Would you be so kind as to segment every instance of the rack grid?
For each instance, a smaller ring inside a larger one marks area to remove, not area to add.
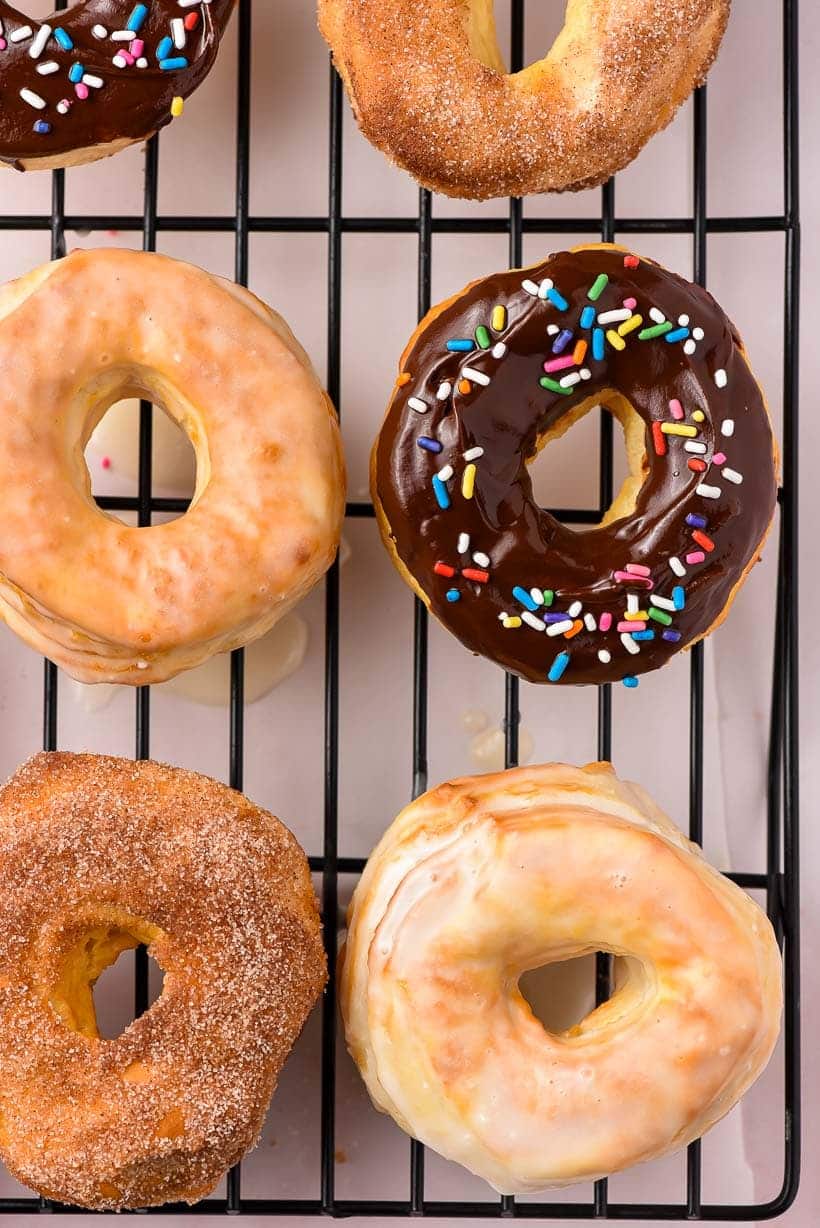
[[[508,234],[510,267],[521,266],[524,234],[587,234],[607,242],[626,234],[691,234],[695,281],[706,285],[708,234],[781,232],[784,242],[783,482],[779,492],[779,557],[767,783],[767,870],[730,874],[741,886],[765,892],[767,909],[783,949],[785,971],[783,1180],[777,1197],[760,1204],[718,1204],[702,1202],[700,1142],[686,1151],[686,1202],[611,1203],[606,1180],[596,1182],[591,1203],[519,1202],[509,1196],[476,1202],[428,1200],[425,1196],[424,1147],[411,1141],[406,1200],[338,1200],[335,1191],[335,1051],[337,1016],[334,970],[322,1006],[320,1195],[315,1199],[242,1198],[241,1167],[229,1173],[225,1197],[151,1210],[159,1213],[476,1218],[749,1221],[776,1218],[793,1203],[799,1182],[800,1146],[797,571],[798,340],[800,257],[798,134],[798,0],[771,0],[782,9],[783,61],[783,213],[764,216],[709,216],[707,209],[707,93],[700,87],[694,97],[692,213],[686,218],[616,216],[614,179],[602,187],[600,217],[524,218],[521,200],[511,199],[505,218],[434,218],[431,193],[421,189],[415,217],[349,217],[342,214],[342,124],[344,100],[341,82],[331,67],[327,214],[318,217],[251,216],[249,206],[251,66],[253,0],[237,0],[238,48],[235,213],[231,216],[158,216],[158,138],[147,144],[143,209],[141,216],[66,216],[64,171],[53,172],[51,213],[40,215],[0,215],[0,231],[50,230],[52,258],[64,255],[66,230],[142,232],[144,250],[155,250],[159,232],[225,232],[235,235],[235,281],[247,285],[251,233],[325,233],[328,241],[327,388],[336,406],[340,402],[342,239],[345,233],[406,233],[418,236],[418,315],[430,309],[433,234]],[[339,874],[360,873],[364,860],[338,855],[339,661],[339,562],[327,573],[325,605],[325,663],[324,836],[322,856],[311,859],[311,868],[321,876],[325,942],[332,970],[335,958]],[[699,644],[691,652],[689,746],[689,832],[700,843],[704,829],[703,778],[704,649]],[[414,617],[412,776],[413,797],[427,787],[427,610],[416,597]],[[137,497],[101,497],[105,509],[135,512],[140,526],[149,526],[155,513],[186,511],[187,501],[155,497],[152,492],[152,406],[141,404],[139,430],[140,455]],[[229,784],[243,787],[244,729],[244,653],[240,649],[231,655]],[[600,424],[599,507],[553,512],[577,523],[597,523],[613,495],[613,418],[603,411]],[[508,768],[518,762],[519,679],[505,676],[505,757]],[[57,749],[58,670],[46,661],[43,688],[43,747]],[[135,757],[150,756],[151,689],[139,688],[135,698]],[[611,686],[598,687],[598,756],[611,758],[612,732]],[[0,1213],[76,1213],[73,1208],[33,1197],[0,1198]],[[511,0],[511,65],[514,71],[523,64],[525,0]],[[141,1014],[148,1004],[148,961],[144,949],[136,953],[135,1011]],[[609,957],[597,957],[596,998],[603,1002],[611,991]],[[348,503],[348,517],[373,517],[369,503]]]

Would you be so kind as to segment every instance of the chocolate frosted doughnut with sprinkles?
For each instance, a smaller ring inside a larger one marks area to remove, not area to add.
[[[723,620],[743,579],[760,554],[776,503],[777,452],[765,403],[737,331],[707,291],[615,245],[592,245],[557,254],[533,268],[502,272],[477,281],[427,314],[402,355],[397,385],[371,459],[372,492],[382,535],[401,575],[462,644],[530,681],[575,684],[622,681],[627,687],[709,633]],[[609,410],[623,425],[630,472],[599,526],[576,532],[536,504],[528,467],[540,450],[597,405]]]
[[[185,99],[202,82],[212,66],[235,0],[87,0],[38,23],[8,4],[0,1],[0,161],[19,170],[67,168],[100,159],[149,137],[182,113]]]

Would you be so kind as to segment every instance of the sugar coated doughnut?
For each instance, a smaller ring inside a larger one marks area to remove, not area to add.
[[[318,914],[305,854],[280,821],[223,785],[193,773],[159,765],[95,756],[54,753],[35,756],[0,792],[0,1152],[13,1175],[46,1197],[93,1209],[116,1209],[203,1198],[256,1140],[281,1068],[327,978]],[[114,1040],[98,1035],[91,987],[121,952],[144,942],[165,973],[162,993],[151,1007]]]
[[[4,528],[0,545],[0,615],[21,637],[81,682],[157,683],[218,653],[246,644],[268,631],[320,578],[336,554],[344,510],[344,468],[336,415],[306,355],[281,318],[242,288],[164,256],[119,250],[80,251],[0,289],[0,500]],[[126,525],[96,507],[83,448],[108,407],[124,398],[141,395],[159,405],[187,432],[197,456],[197,485],[191,509],[178,520],[142,528]]]
[[[762,1071],[776,1042],[781,1011],[781,966],[775,935],[766,916],[743,891],[713,869],[639,787],[620,781],[607,764],[580,768],[550,765],[449,782],[422,796],[399,816],[373,853],[353,898],[341,975],[341,1000],[348,1046],[376,1105],[416,1138],[483,1177],[501,1193],[516,1193],[591,1180],[684,1146],[722,1118]],[[616,954],[616,993],[567,1032],[551,1033],[533,1015],[517,984],[525,971],[601,950]]]
[[[399,571],[434,613],[469,649],[532,681],[569,684],[623,681],[628,685],[709,633],[724,619],[743,580],[759,555],[775,509],[777,456],[766,406],[737,331],[709,293],[649,261],[612,245],[596,245],[554,255],[535,267],[484,277],[428,313],[401,358],[399,379],[372,457],[372,490],[382,534]],[[623,425],[630,473],[599,526],[578,532],[536,504],[528,466],[540,450],[599,404]]]
[[[0,75],[4,102],[0,112],[0,161],[19,170],[55,169],[94,161],[146,139],[182,113],[184,100],[209,73],[236,0],[82,0],[42,21],[31,20],[23,12],[0,0]]]
[[[705,77],[718,49],[729,15],[729,0],[568,0],[564,26],[546,57],[517,73],[509,74],[498,46],[492,0],[330,0],[319,0],[319,19],[365,137],[426,186],[452,196],[477,199],[588,187],[603,182],[635,157],[649,138],[671,121],[680,104]]]

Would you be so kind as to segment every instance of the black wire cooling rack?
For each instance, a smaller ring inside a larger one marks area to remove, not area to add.
[[[767,788],[767,872],[731,874],[745,888],[765,891],[768,912],[783,946],[786,994],[783,1181],[776,1198],[761,1204],[714,1204],[701,1201],[701,1143],[692,1143],[686,1155],[686,1202],[610,1203],[605,1179],[596,1183],[591,1203],[517,1202],[508,1196],[479,1202],[426,1200],[423,1147],[411,1142],[406,1200],[338,1200],[335,1191],[336,998],[334,972],[322,1007],[320,1196],[316,1199],[243,1198],[240,1167],[229,1173],[225,1197],[153,1210],[163,1213],[483,1218],[753,1221],[776,1217],[792,1204],[799,1184],[800,1134],[798,842],[798,643],[797,560],[798,328],[800,253],[798,178],[798,0],[781,0],[783,44],[783,212],[772,216],[709,216],[706,205],[706,89],[695,92],[692,216],[681,218],[618,218],[613,180],[602,189],[600,217],[524,218],[521,200],[511,200],[507,217],[473,220],[434,217],[431,195],[422,189],[415,217],[347,217],[342,214],[342,124],[344,100],[340,81],[331,69],[328,210],[323,216],[249,216],[251,57],[254,0],[238,0],[238,102],[235,213],[231,216],[157,216],[158,140],[147,145],[143,210],[141,216],[66,216],[64,172],[54,172],[50,215],[0,215],[0,231],[50,230],[52,258],[63,256],[66,230],[142,232],[144,250],[155,250],[158,232],[227,232],[235,235],[235,279],[247,285],[251,233],[325,233],[328,241],[327,332],[327,388],[336,405],[340,401],[342,238],[345,233],[410,233],[418,236],[418,313],[423,316],[431,305],[432,235],[441,233],[508,234],[510,266],[521,266],[523,234],[586,234],[607,241],[631,234],[691,234],[695,280],[705,285],[709,233],[781,233],[784,243],[783,481],[779,497],[779,562]],[[339,564],[334,565],[326,578],[324,847],[311,869],[321,874],[327,949],[331,970],[335,963],[339,875],[360,872],[363,860],[338,856],[339,674]],[[690,653],[689,824],[691,839],[701,842],[704,828],[703,751],[704,685],[703,648],[699,644]],[[427,612],[415,599],[412,776],[414,797],[427,787]],[[186,511],[186,501],[152,496],[152,407],[141,406],[138,492],[136,498],[108,497],[98,500],[105,509],[136,513],[140,526],[150,525],[154,513]],[[241,649],[231,656],[229,784],[242,789],[244,746],[244,656]],[[576,523],[597,523],[612,500],[613,490],[613,432],[611,415],[601,414],[599,507],[565,514]],[[43,695],[43,748],[57,748],[57,668],[46,662]],[[508,674],[505,680],[506,766],[517,764],[519,681]],[[150,752],[150,689],[136,691],[135,756],[146,759]],[[603,684],[598,693],[598,757],[609,760],[612,743],[611,687]],[[69,1212],[76,1210],[33,1197],[0,1198],[0,1213]],[[513,70],[523,63],[525,0],[512,0],[511,59]],[[135,1013],[148,1005],[148,961],[144,950],[136,953]],[[608,956],[597,957],[596,998],[605,1000],[611,988]],[[373,517],[371,504],[349,503],[348,517]]]

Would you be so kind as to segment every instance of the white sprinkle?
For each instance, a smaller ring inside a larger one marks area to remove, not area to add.
[[[439,387],[436,394],[438,401],[444,401],[448,399],[452,391],[452,384],[449,382],[442,382]]]
[[[573,628],[573,621],[569,619],[560,622],[556,622],[549,625],[546,628],[548,636],[553,637],[563,634]]]
[[[90,88],[99,89],[103,87],[104,83],[103,79],[95,75],[86,73],[82,76],[82,82]]]
[[[695,327],[692,331],[692,335],[695,341],[699,341],[703,340],[704,336],[704,330],[700,327]]]
[[[491,381],[490,377],[483,372],[471,367],[467,366],[462,369],[463,377],[485,387],[489,385]]]
[[[567,612],[570,617],[574,619],[578,618],[583,606],[581,601],[574,601],[569,607]]]
[[[442,482],[448,482],[453,476],[454,471],[452,465],[447,464],[440,469],[437,475]]]
[[[179,50],[186,48],[187,36],[183,20],[180,18],[173,18],[170,24],[175,48]]]
[[[723,368],[715,370],[714,377],[715,383],[718,388],[724,388],[727,384],[727,373]]]
[[[688,326],[690,322],[690,318],[687,314],[683,314],[678,317],[677,322],[679,326],[684,327]]]
[[[629,653],[633,655],[638,654],[640,650],[639,644],[633,639],[631,633],[623,632],[625,633],[621,633],[621,639],[624,646]]]
[[[598,314],[597,319],[597,323],[602,326],[607,324],[625,321],[631,318],[632,313],[630,309],[625,308],[623,309],[610,310]]]
[[[560,331],[559,326],[553,323],[547,326],[547,334],[551,336],[557,335]]]
[[[544,605],[544,599],[543,592],[535,586],[530,591],[530,595],[533,601],[540,605]]]
[[[548,630],[545,623],[534,614],[526,610],[521,613],[520,618],[535,630],[542,632]]]
[[[148,62],[147,58],[143,56],[137,59],[136,64],[137,69],[146,69],[148,66]]]
[[[500,359],[504,358],[507,352],[507,347],[506,343],[499,341],[494,346],[492,350],[492,356],[496,359]]]
[[[470,536],[466,533],[461,533],[458,538],[457,548],[458,554],[464,554],[468,552],[470,544]]]
[[[119,42],[130,42],[135,40],[137,36],[135,31],[125,29],[114,31],[111,35],[112,41]]]
[[[651,307],[648,314],[653,321],[657,323],[662,323],[666,322],[666,316],[656,307]]]
[[[542,280],[538,289],[538,297],[546,300],[549,290],[553,289],[554,284],[551,278],[546,278]]]
[[[731,468],[724,466],[721,471],[723,476],[732,483],[738,485],[742,483],[743,479],[742,475],[737,471]]]
[[[580,372],[570,372],[559,381],[562,388],[572,387],[581,382],[581,376]]]
[[[630,613],[636,613],[640,608],[638,595],[630,593],[627,596],[627,611]]]
[[[529,294],[536,297],[538,296],[539,290],[538,285],[529,279],[524,279],[521,284],[523,289]]]
[[[474,552],[472,556],[473,561],[479,566],[485,569],[490,566],[490,559],[488,555],[482,552]]]
[[[122,54],[118,54],[112,58],[112,64],[116,67],[122,69],[128,67],[128,62]]]
[[[25,25],[20,27],[9,35],[9,40],[13,43],[21,42],[33,35],[33,31],[31,25]]]
[[[409,398],[407,403],[409,407],[418,413],[426,413],[429,407],[424,401],[419,398],[414,396]]]
[[[39,29],[29,49],[29,54],[32,59],[38,59],[44,50],[47,43],[52,33],[52,27],[47,24],[43,24]]]
[[[92,27],[92,34],[95,39],[102,41],[108,37],[108,30],[104,26],[97,24]]]
[[[593,614],[589,612],[584,617],[584,621],[587,631],[594,632],[597,628],[597,623]]]
[[[45,61],[37,65],[37,73],[44,76],[53,74],[55,72],[59,71],[60,67],[59,63],[55,61]]]
[[[463,453],[463,459],[469,462],[478,459],[484,455],[484,449],[481,447],[475,447],[470,449],[469,449]]]
[[[684,444],[684,450],[690,453],[701,454],[705,454],[707,450],[707,446],[705,444],[698,441],[687,440]]]
[[[57,105],[57,110],[59,114],[64,115],[68,113],[71,103],[67,100],[61,100]]]
[[[27,88],[20,89],[20,98],[34,108],[40,110],[45,109],[47,104],[43,98]]]
[[[720,488],[704,484],[699,484],[696,489],[696,492],[703,497],[711,499],[716,499],[720,497],[721,492]]]
[[[591,379],[591,371],[587,368],[581,368],[580,373],[581,379],[585,381]]]
[[[144,670],[148,669],[148,662],[144,660],[138,660],[136,664],[139,670]]]
[[[686,575],[686,569],[682,562],[676,557],[674,556],[669,559],[669,566],[675,575],[681,578]]]
[[[611,660],[611,655],[609,651],[605,649],[598,650],[598,658],[601,663],[605,664],[609,664]]]
[[[685,354],[690,356],[695,353],[696,349],[696,343],[690,338],[684,342],[683,350]]]
[[[673,601],[653,594],[649,596],[651,604],[661,609],[672,612],[676,611],[676,607]]]
[[[725,437],[730,437],[734,434],[735,424],[733,419],[729,418],[724,420],[721,426],[721,434]]]

